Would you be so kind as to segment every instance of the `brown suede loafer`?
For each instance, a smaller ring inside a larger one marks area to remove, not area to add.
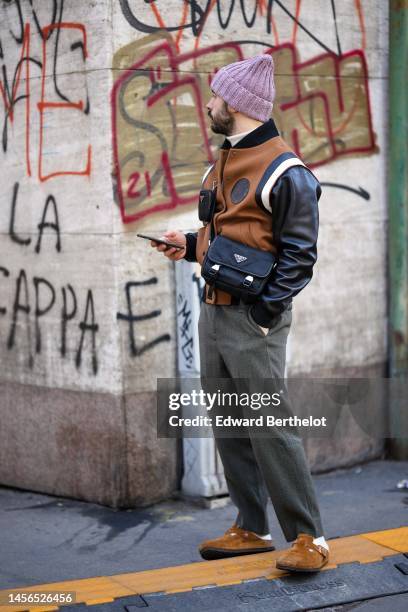
[[[218,538],[202,542],[199,546],[199,551],[202,557],[206,560],[211,560],[242,555],[273,551],[275,548],[272,544],[272,540],[265,540],[261,538],[253,532],[242,529],[235,524],[227,530],[224,535]]]
[[[319,571],[322,567],[328,563],[329,557],[329,552],[325,547],[317,545],[313,543],[314,536],[304,533],[300,533],[290,549],[286,551],[277,558],[276,565],[278,569],[296,572],[314,572]]]

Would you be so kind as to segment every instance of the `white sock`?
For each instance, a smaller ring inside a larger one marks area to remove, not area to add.
[[[263,535],[255,534],[259,537],[264,540],[271,540],[272,538],[270,533],[267,534],[262,536]]]
[[[323,535],[322,537],[315,538],[313,539],[313,543],[317,545],[319,545],[327,549],[328,550],[330,550],[328,545]]]

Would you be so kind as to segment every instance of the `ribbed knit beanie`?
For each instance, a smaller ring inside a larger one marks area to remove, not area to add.
[[[221,68],[212,79],[210,86],[213,91],[227,102],[230,106],[248,116],[261,121],[266,122],[271,116],[275,96],[274,73],[274,64],[271,54],[262,54],[257,56],[229,64]]]

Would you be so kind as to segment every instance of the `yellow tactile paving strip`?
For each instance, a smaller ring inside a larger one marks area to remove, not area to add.
[[[275,559],[282,551],[271,552],[219,560],[199,562],[178,566],[145,571],[38,585],[4,591],[0,591],[0,599],[4,600],[5,594],[11,592],[39,592],[76,591],[76,603],[85,603],[89,605],[110,602],[119,597],[157,592],[174,593],[188,591],[195,587],[214,585],[228,585],[239,584],[245,580],[256,578],[276,579],[286,574],[275,568]],[[385,557],[408,551],[408,526],[385,531],[373,532],[331,540],[329,542],[331,552],[330,562],[322,571],[330,570],[341,564],[353,562],[366,563],[380,561]],[[21,612],[27,610],[39,612],[48,612],[65,608],[52,605],[27,607],[0,605],[0,612]]]
[[[405,553],[408,552],[408,527],[402,527],[397,529],[382,531],[361,534],[366,538],[376,543],[390,548],[401,553]]]

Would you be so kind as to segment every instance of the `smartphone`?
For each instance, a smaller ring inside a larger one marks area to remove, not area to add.
[[[159,238],[156,237],[139,234],[136,236],[146,239],[156,242],[158,244],[164,244],[170,247],[173,247],[181,251],[184,247],[182,245],[170,242],[166,240]]]

